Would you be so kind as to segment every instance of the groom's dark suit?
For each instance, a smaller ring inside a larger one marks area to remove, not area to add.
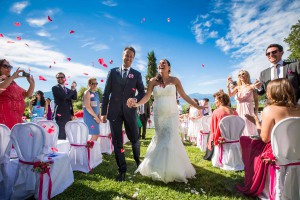
[[[112,133],[112,140],[114,147],[115,156],[120,173],[124,173],[127,169],[123,147],[122,127],[123,121],[127,136],[130,141],[132,145],[133,155],[137,165],[140,163],[139,157],[140,155],[140,148],[139,135],[137,121],[137,117],[136,108],[129,108],[127,105],[127,100],[130,98],[136,98],[138,102],[145,94],[142,79],[141,73],[131,68],[127,74],[127,78],[122,79],[122,67],[114,68],[109,71],[103,95],[101,115],[107,115],[107,119],[109,120]],[[136,91],[138,91],[138,95],[136,97]]]
[[[289,80],[293,87],[295,91],[296,99],[298,101],[300,97],[300,62],[289,63],[283,62],[283,78],[287,78]],[[262,84],[262,90],[258,91],[257,89],[257,93],[262,96],[265,92],[267,87],[267,85],[271,80],[271,78],[272,68],[270,67],[261,72],[259,80]]]

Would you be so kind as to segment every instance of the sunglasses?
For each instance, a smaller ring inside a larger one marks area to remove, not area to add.
[[[59,77],[55,77],[58,79],[64,79],[66,77],[61,77],[63,76]]]
[[[5,64],[3,64],[2,67],[6,69],[12,69],[13,67],[13,66]]]
[[[98,82],[94,83],[91,83],[91,85],[98,85]]]
[[[268,53],[267,51],[266,56],[270,56],[270,54],[274,55],[275,54],[279,51],[277,50],[269,52]]]
[[[238,77],[247,75],[244,73],[240,73],[242,74],[238,74]]]

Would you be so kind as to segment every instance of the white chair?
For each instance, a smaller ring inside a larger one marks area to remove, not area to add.
[[[219,125],[221,134],[221,138],[224,140],[218,145],[214,147],[214,154],[212,158],[212,162],[213,166],[218,167],[224,170],[229,170],[238,171],[244,169],[244,164],[242,160],[241,149],[239,141],[245,127],[245,122],[242,118],[238,116],[231,115],[225,117],[220,121]]]
[[[201,119],[201,128],[200,132],[197,137],[197,145],[203,153],[204,151],[205,153],[207,146],[207,141],[210,130],[210,124],[212,117],[210,116],[203,116]]]
[[[265,183],[266,186],[264,191],[261,193],[266,193],[266,189],[270,191],[269,196],[270,199],[277,199],[275,200],[285,199],[289,200],[300,199],[300,144],[300,117],[291,117],[280,121],[273,128],[271,135],[271,142],[273,153],[276,159],[275,164],[270,167],[270,181]],[[269,188],[266,187],[269,186]]]
[[[59,128],[57,124],[53,121],[51,120],[41,120],[36,123],[44,129],[45,137],[45,141],[44,152],[47,154],[52,154],[50,153],[58,152],[57,146],[57,142],[58,138]]]
[[[107,119],[107,123],[100,123],[100,140],[100,144],[101,152],[103,153],[110,154],[114,151],[114,147],[112,143],[112,139],[110,127],[109,122]]]
[[[15,149],[19,158],[18,166],[18,170],[14,184],[11,199],[25,199],[33,195],[34,195],[36,199],[49,199],[61,193],[74,182],[74,178],[70,163],[67,154],[58,154],[54,157],[46,157],[43,151],[44,150],[45,134],[43,129],[35,123],[25,123],[21,124],[16,124],[11,131],[11,139]],[[49,173],[45,173],[45,174],[32,171],[34,165],[38,165],[38,162],[42,162],[51,163]],[[52,181],[52,190],[50,184]]]
[[[8,150],[9,148],[7,147],[11,146],[10,137],[11,130],[5,125],[4,124],[0,124],[0,199],[5,199],[3,200],[9,199],[12,190],[12,186],[15,175],[15,171],[14,173],[8,173],[11,168],[10,163],[10,159]]]
[[[88,140],[89,132],[88,128],[86,124],[82,122],[72,121],[71,121],[66,124],[65,129],[67,137],[70,143],[71,147],[69,154],[69,156],[71,160],[71,164],[73,171],[81,171],[87,173],[91,171],[91,169],[99,165],[102,161],[102,156],[99,141],[94,141],[94,145],[93,148],[89,148],[89,142]]]
[[[39,121],[44,120],[48,120],[46,118],[42,117],[37,117],[33,118],[31,122],[33,123],[37,123]]]

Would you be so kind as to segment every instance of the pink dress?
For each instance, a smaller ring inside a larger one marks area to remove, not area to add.
[[[14,125],[18,123],[22,123],[22,116],[23,116],[26,105],[25,106],[24,95],[23,96],[24,91],[25,90],[20,87],[13,81],[0,95],[0,122],[1,124],[5,124],[9,128],[11,129]]]
[[[244,131],[242,135],[245,136],[259,135],[258,134],[257,129],[255,124],[248,120],[245,116],[245,114],[248,114],[254,116],[254,108],[253,103],[254,105],[253,90],[251,89],[248,88],[250,87],[246,87],[241,89],[240,89],[236,96],[237,96],[237,106],[236,110],[239,116],[244,119],[246,124],[245,127]]]

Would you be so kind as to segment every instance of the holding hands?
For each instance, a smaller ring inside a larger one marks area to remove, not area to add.
[[[129,108],[133,108],[134,107],[135,108],[139,106],[136,99],[134,98],[129,98],[127,101],[127,105]]]

